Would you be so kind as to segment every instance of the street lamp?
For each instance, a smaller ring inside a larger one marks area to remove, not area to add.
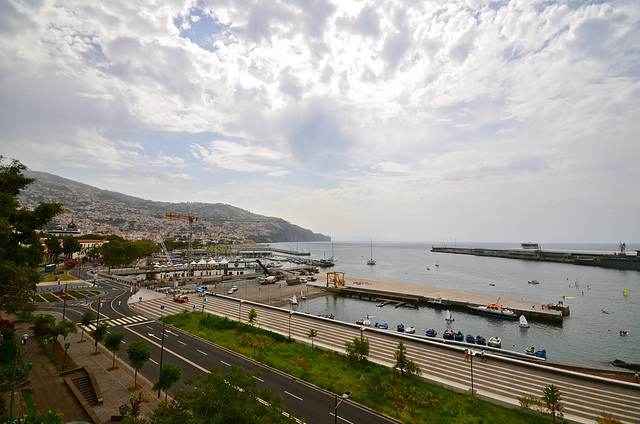
[[[338,396],[336,393],[335,397],[334,418],[334,423],[337,424],[338,416],[337,410],[340,404],[345,400],[349,398],[352,392],[348,390],[343,393],[343,394],[339,402],[338,401]]]
[[[70,347],[70,343],[65,343],[64,346],[65,350],[65,354],[62,367],[62,371],[64,371],[66,363],[67,352],[69,347]]]
[[[165,328],[165,324],[163,321],[161,344],[161,350],[159,366],[159,382],[160,380],[160,375],[163,363],[163,354],[164,346]],[[158,398],[160,398],[161,393],[161,389],[159,389],[158,392]],[[173,326],[173,324],[172,323],[169,327]]]
[[[63,315],[62,320],[64,321],[66,314],[66,308],[67,290],[68,282],[65,282],[65,290],[63,298]]]
[[[288,337],[291,338],[291,317],[295,311],[291,311],[290,309],[289,314],[288,331]]]
[[[469,349],[470,364],[471,384],[471,396],[473,397],[475,392],[474,391],[473,369],[473,359],[474,355],[478,352],[474,352],[472,349]]]

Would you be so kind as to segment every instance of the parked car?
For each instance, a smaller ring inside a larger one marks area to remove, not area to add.
[[[182,294],[180,295],[176,295],[173,300],[176,302],[183,303],[188,301],[188,297],[186,295],[182,295]]]

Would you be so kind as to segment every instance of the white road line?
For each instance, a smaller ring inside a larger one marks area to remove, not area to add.
[[[186,346],[186,343],[179,340],[178,339],[179,344],[180,342],[181,344]]]
[[[220,361],[221,363],[230,367],[231,367],[231,365],[223,361]]]
[[[287,391],[284,391],[284,393],[301,401],[303,401],[303,399]]]
[[[337,418],[344,422],[349,424],[353,424],[352,422],[338,416]],[[328,415],[335,416],[334,413],[328,413],[330,414]]]
[[[157,365],[159,365],[157,364],[159,363],[154,360],[150,358],[149,360]]]
[[[204,355],[206,355],[208,354],[200,350],[198,350],[196,351]]]
[[[265,381],[259,378],[254,375],[253,377],[252,375],[253,378],[261,382],[263,382]]]
[[[152,327],[147,325],[147,329],[148,327],[151,331],[152,330],[154,329]]]

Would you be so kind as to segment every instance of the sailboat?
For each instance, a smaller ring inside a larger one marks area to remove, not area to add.
[[[367,259],[367,265],[376,265],[376,261],[373,259],[372,252],[372,238],[371,240],[371,257],[368,261]]]
[[[298,303],[297,299],[295,295],[294,294],[291,300],[291,304],[293,305],[297,305]]]
[[[522,328],[529,328],[530,326],[526,319],[527,318],[523,315],[520,315],[519,320],[519,326]]]
[[[303,291],[301,289],[301,298],[302,300],[306,300],[307,298],[307,297],[303,295]]]
[[[447,310],[446,313],[445,317],[445,321],[450,322],[455,321],[455,320],[452,316],[450,310]]]
[[[437,258],[435,266],[438,267],[439,267],[438,259]]]

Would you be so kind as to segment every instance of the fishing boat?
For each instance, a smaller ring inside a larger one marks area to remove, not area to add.
[[[297,299],[295,295],[294,294],[290,301],[292,305],[297,305],[298,303]]]
[[[440,297],[436,297],[438,298],[429,299],[426,303],[430,306],[441,308],[451,308],[453,305],[450,303],[445,301]]]
[[[425,331],[426,336],[431,337],[435,337],[437,335],[437,331],[433,329],[429,329]]]
[[[405,333],[410,334],[415,334],[415,328],[410,326],[405,329]]]
[[[443,335],[443,339],[448,340],[454,340],[454,333],[452,330],[448,329],[444,331]]]
[[[530,326],[524,315],[520,315],[519,320],[519,327],[522,328],[529,328]]]
[[[460,331],[458,331],[454,336],[454,340],[457,341],[464,341],[464,334]]]
[[[367,260],[367,265],[376,265],[376,261],[373,259],[372,250],[372,238],[371,240],[371,256],[369,260]]]
[[[474,311],[482,314],[491,316],[504,318],[509,319],[517,319],[518,317],[514,312],[498,304],[489,304],[485,306],[484,305],[474,306],[468,306],[468,308]]]
[[[455,320],[452,316],[450,310],[447,310],[445,316],[445,321],[450,322],[456,321]]]
[[[483,337],[479,335],[477,337],[476,335],[475,343],[479,345],[486,345],[486,339]]]
[[[405,332],[405,328],[403,324],[402,323],[398,325],[397,326],[397,331],[400,332]]]
[[[501,338],[496,336],[494,336],[489,339],[487,343],[488,346],[497,348],[501,348]]]
[[[475,344],[476,339],[471,335],[473,334],[467,334],[466,337],[466,342],[468,343]]]

